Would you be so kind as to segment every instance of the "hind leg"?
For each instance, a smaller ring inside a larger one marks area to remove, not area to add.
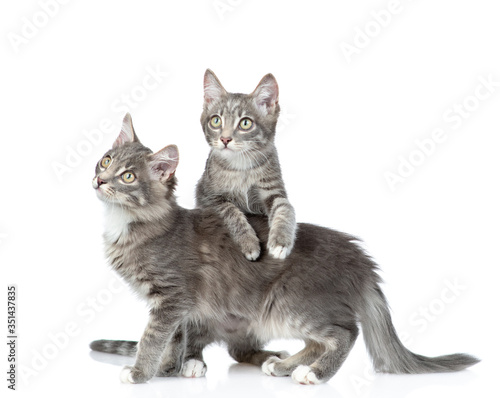
[[[330,337],[321,337],[325,348],[325,352],[311,364],[302,364],[295,369],[292,374],[293,381],[302,384],[319,384],[328,381],[338,370],[345,360],[355,342],[358,332],[357,327],[351,328],[345,328],[336,326],[331,329]]]
[[[277,356],[273,356],[267,359],[262,365],[262,371],[268,375],[277,376],[290,376],[297,367],[301,365],[309,365],[319,358],[325,350],[323,346],[313,341],[308,341],[304,349],[296,354],[285,359],[281,359]]]
[[[228,343],[228,351],[232,358],[241,363],[249,363],[260,367],[267,360],[271,357],[282,359],[286,358],[290,355],[285,351],[276,352],[263,350],[264,344],[256,338],[246,337]]]
[[[163,353],[160,365],[156,373],[156,377],[168,377],[177,376],[180,372],[183,361],[185,351],[186,343],[186,332],[185,328],[182,324],[173,336],[172,340],[174,344],[166,347]]]

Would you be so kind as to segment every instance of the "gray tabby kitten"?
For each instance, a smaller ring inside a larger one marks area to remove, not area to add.
[[[174,196],[176,181],[174,174],[178,163],[178,149],[172,145],[154,153],[139,142],[127,114],[120,134],[113,146],[97,164],[93,184],[98,197],[106,204],[107,216],[104,238],[107,257],[113,269],[150,305],[149,321],[140,342],[99,340],[91,343],[92,350],[137,356],[135,364],[122,370],[121,380],[126,383],[143,383],[155,376],[202,376],[206,369],[202,354],[203,347],[215,341],[225,342],[232,357],[237,361],[259,365],[267,375],[290,376],[298,383],[315,384],[327,381],[336,373],[346,358],[358,335],[358,322],[362,325],[365,342],[376,370],[391,373],[417,373],[459,371],[478,362],[477,358],[464,354],[454,354],[431,358],[412,353],[402,345],[394,329],[386,300],[381,290],[376,264],[367,256],[351,236],[329,229],[308,224],[299,224],[294,251],[284,260],[278,260],[265,251],[258,262],[248,262],[240,255],[239,247],[232,239],[219,212],[210,208],[189,210],[179,207]],[[274,338],[304,339],[306,345],[302,351],[289,357],[285,354],[263,351],[265,343]],[[270,230],[266,216],[249,216],[249,222],[261,242],[268,241]]]
[[[283,259],[291,252],[295,238],[296,225],[294,209],[288,200],[282,177],[277,153],[274,143],[275,133],[279,112],[277,80],[271,74],[265,75],[251,95],[228,93],[211,70],[207,70],[204,77],[204,104],[201,120],[206,139],[211,149],[206,165],[205,171],[197,185],[196,197],[198,207],[212,208],[220,213],[232,237],[248,260],[257,260],[261,251],[258,237],[246,219],[246,214],[266,214],[269,218],[270,231],[267,245],[268,251],[273,257]]]

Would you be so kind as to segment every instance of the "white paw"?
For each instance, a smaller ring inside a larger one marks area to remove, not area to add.
[[[260,251],[258,250],[254,251],[245,253],[245,257],[250,261],[254,261],[259,257],[260,253]]]
[[[318,384],[322,383],[316,376],[309,366],[300,365],[293,371],[292,376],[292,380],[295,382],[305,385]]]
[[[276,357],[277,356],[273,356],[269,358],[262,364],[261,368],[262,370],[266,375],[272,376],[276,375],[274,373],[274,367],[276,362],[280,361],[280,358]]]
[[[129,384],[133,384],[135,383],[133,379],[131,374],[132,368],[131,366],[125,366],[122,370],[120,374],[120,379],[122,383]]]
[[[183,377],[191,378],[195,378],[202,377],[206,374],[207,368],[204,362],[195,359],[191,359],[186,362],[182,365],[181,373]]]
[[[278,245],[269,248],[270,255],[277,259],[284,259],[290,254],[291,250],[289,247],[281,246],[282,245]]]

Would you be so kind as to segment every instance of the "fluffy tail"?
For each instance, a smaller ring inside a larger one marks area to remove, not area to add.
[[[365,343],[370,354],[376,371],[390,373],[404,373],[408,374],[429,373],[460,371],[479,362],[481,360],[466,354],[454,354],[435,357],[428,357],[416,354],[408,350],[399,339],[393,326],[387,302],[381,290],[378,287],[368,295],[360,317]]]
[[[137,351],[137,341],[112,340],[97,340],[90,343],[90,348],[95,351],[115,354],[127,356],[135,356]]]

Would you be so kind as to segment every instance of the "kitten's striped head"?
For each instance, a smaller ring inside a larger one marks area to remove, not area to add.
[[[236,164],[241,164],[247,161],[251,163],[259,160],[270,146],[274,146],[275,129],[279,114],[279,107],[278,100],[279,92],[276,80],[272,74],[265,75],[251,94],[229,93],[224,88],[213,72],[208,69],[205,74],[204,81],[204,106],[201,121],[206,139],[212,150],[213,154],[219,155]]]
[[[135,133],[130,115],[128,113],[124,118],[120,134],[110,150],[106,152],[96,165],[93,186],[96,191],[98,198],[111,205],[117,205],[136,214],[140,213],[141,209],[145,211],[159,205],[164,205],[165,199],[172,195],[175,188],[175,179],[174,175],[178,162],[178,151],[175,145],[168,146],[155,154],[148,148],[141,144]]]

